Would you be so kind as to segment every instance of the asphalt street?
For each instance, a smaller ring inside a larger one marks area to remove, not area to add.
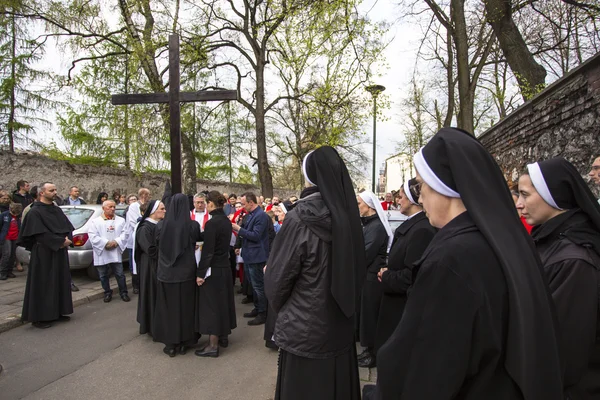
[[[139,335],[136,320],[137,296],[132,296],[131,303],[124,303],[115,295],[111,303],[106,304],[99,300],[77,307],[70,321],[58,323],[48,329],[40,330],[28,324],[0,334],[0,364],[4,368],[0,375],[0,400],[21,399],[163,399],[232,400],[242,399],[265,400],[273,398],[277,368],[277,352],[264,347],[263,326],[249,327],[241,314],[251,310],[250,306],[240,304],[241,295],[236,298],[238,326],[231,335],[229,347],[222,350],[218,359],[207,359],[194,356],[193,351],[171,358],[162,353],[163,344],[152,342],[151,337]],[[208,338],[202,337],[199,346]]]

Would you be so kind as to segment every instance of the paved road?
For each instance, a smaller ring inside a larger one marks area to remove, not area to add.
[[[5,368],[0,375],[0,398],[4,400],[21,399],[129,399],[160,399],[235,400],[242,399],[263,400],[272,399],[275,386],[277,363],[277,353],[264,347],[262,327],[249,327],[241,314],[250,310],[250,306],[240,305],[241,296],[236,297],[238,327],[230,337],[230,346],[222,351],[218,359],[205,359],[197,357],[191,352],[171,359],[162,353],[162,345],[138,334],[138,325],[135,321],[137,296],[132,296],[133,302],[124,303],[116,295],[111,303],[105,304],[100,300],[77,307],[70,322],[58,323],[48,330],[39,330],[28,324],[0,334],[0,364]]]

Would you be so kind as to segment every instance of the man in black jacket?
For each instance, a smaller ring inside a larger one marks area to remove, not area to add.
[[[33,203],[33,199],[29,192],[30,188],[30,183],[24,180],[19,180],[17,183],[17,190],[13,192],[13,202],[20,203],[23,207],[24,210],[29,204]]]

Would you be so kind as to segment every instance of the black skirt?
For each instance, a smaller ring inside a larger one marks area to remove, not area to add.
[[[363,286],[361,299],[360,322],[360,344],[364,347],[375,347],[375,338],[382,294],[382,285],[376,278],[375,281],[367,279]]]
[[[237,327],[231,270],[228,266],[227,268],[213,268],[211,276],[206,279],[202,286],[196,288],[196,304],[195,327],[197,333],[204,334],[222,336],[231,334],[231,330]]]
[[[152,322],[155,312],[157,284],[156,273],[157,261],[144,253],[141,258],[141,262],[137,264],[137,268],[140,281],[140,290],[138,300],[137,322],[141,325],[139,329],[140,334],[148,334],[152,335]]]
[[[155,340],[166,345],[176,345],[180,344],[191,345],[197,343],[199,336],[194,330],[195,294],[196,282],[191,280],[179,283],[167,283],[158,281],[157,286],[155,313],[152,323],[152,332]]]
[[[284,350],[280,350],[275,400],[360,400],[360,385],[355,345],[351,345],[348,351],[336,357],[325,359],[311,359],[294,355]]]
[[[405,294],[390,294],[384,293],[382,297],[377,325],[375,341],[375,351],[376,353],[390,337],[400,322],[405,306],[407,298]]]

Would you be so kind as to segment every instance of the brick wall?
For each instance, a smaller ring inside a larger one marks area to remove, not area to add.
[[[2,165],[2,172],[0,176],[0,187],[7,190],[14,191],[18,180],[24,179],[34,185],[47,181],[53,182],[57,187],[60,196],[67,196],[71,186],[79,186],[82,198],[91,203],[95,203],[97,197],[100,192],[108,192],[110,196],[115,189],[124,194],[136,193],[140,187],[146,187],[150,189],[154,198],[161,198],[168,175],[164,174],[136,174],[125,169],[108,167],[74,164],[64,161],[58,161],[33,153],[20,153],[14,154],[0,150],[0,165]],[[212,190],[217,190],[223,193],[235,193],[239,195],[246,191],[252,191],[256,194],[260,195],[260,188],[251,185],[205,180],[197,180],[197,191]],[[285,197],[300,194],[296,191],[283,189],[276,189],[274,194]]]
[[[587,175],[594,158],[600,156],[600,53],[577,68],[556,82],[494,126],[478,137],[481,141],[495,157],[509,182],[516,181],[528,163],[539,161],[557,156],[561,156],[572,162],[587,181]],[[598,196],[600,189],[592,184],[591,188]]]

